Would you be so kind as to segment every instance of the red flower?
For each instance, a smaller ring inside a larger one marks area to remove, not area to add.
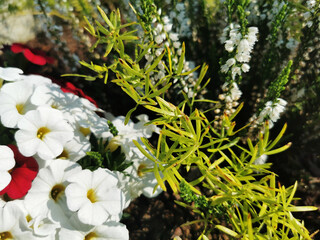
[[[90,97],[86,95],[83,91],[72,84],[73,83],[68,82],[64,84],[64,87],[61,86],[61,90],[64,92],[68,93],[72,93],[80,97],[85,98],[95,105],[97,107],[98,107],[96,101]]]
[[[14,53],[23,53],[26,59],[32,63],[33,63],[37,65],[45,65],[46,63],[53,64],[55,60],[54,58],[46,56],[45,53],[45,52],[38,50],[33,49],[23,44],[15,43],[11,45],[11,51]]]
[[[14,157],[16,162],[15,166],[10,172],[12,179],[8,186],[1,191],[0,190],[0,195],[6,194],[12,199],[17,199],[21,198],[26,195],[31,187],[33,179],[35,178],[38,172],[39,167],[37,161],[32,157],[26,157],[21,154],[16,146],[12,145],[8,145],[14,153]]]

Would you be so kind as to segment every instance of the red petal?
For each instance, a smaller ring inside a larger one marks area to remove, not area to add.
[[[26,195],[30,188],[31,188],[32,182],[32,181],[26,179],[24,174],[22,174],[20,173],[24,171],[16,171],[16,173],[14,177],[12,177],[12,179],[8,186],[0,192],[0,194],[5,194],[5,193],[12,199],[17,199],[21,198]]]
[[[45,57],[48,64],[54,64],[55,60],[55,58],[46,56],[47,57]]]
[[[26,157],[21,154],[18,149],[15,145],[8,145],[12,150],[14,152],[14,156],[16,163],[15,167],[12,169],[11,174],[12,179],[8,186],[0,192],[0,196],[1,195],[6,193],[9,197],[13,199],[17,199],[22,197],[26,195],[30,188],[33,180],[37,175],[39,169],[38,164],[34,158],[30,157]]]
[[[65,87],[61,87],[61,90],[64,92],[68,93],[72,93],[81,97],[85,98],[95,105],[97,108],[98,106],[95,100],[92,98],[86,95],[82,90],[83,89],[78,88],[71,83],[69,82],[68,81],[65,85]]]
[[[11,51],[14,53],[18,53],[23,52],[26,48],[26,46],[22,44],[16,43],[15,43],[11,45]]]
[[[45,57],[44,57],[37,55],[33,54],[29,49],[25,49],[23,53],[27,60],[28,60],[33,63],[37,65],[44,65],[46,64],[46,60]]]
[[[39,167],[37,161],[32,157],[26,157],[20,153],[17,147],[17,146],[10,144],[7,146],[13,151],[15,160],[16,162],[15,168],[21,168],[19,167],[26,168],[27,168],[35,172],[38,172]]]

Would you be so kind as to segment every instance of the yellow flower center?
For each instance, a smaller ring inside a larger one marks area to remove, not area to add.
[[[11,233],[9,232],[3,232],[1,233],[0,234],[0,240],[13,240],[14,239]]]
[[[115,137],[113,137],[108,144],[105,149],[106,151],[109,150],[111,152],[113,152],[117,150],[120,145],[119,141],[119,137],[117,136]]]
[[[64,148],[62,152],[57,158],[60,159],[69,159],[69,155],[68,150],[67,152]]]
[[[26,217],[27,222],[30,222],[32,219],[32,217],[28,214]]]
[[[93,203],[97,202],[97,198],[94,190],[93,189],[89,189],[87,193],[87,198]]]
[[[58,109],[58,105],[54,103],[50,105],[52,106],[51,107],[54,109]]]
[[[80,127],[79,130],[84,136],[87,136],[91,133],[90,128],[88,128]]]
[[[16,108],[19,114],[21,114],[21,115],[25,113],[24,108],[24,104],[18,104],[17,103]]]
[[[51,189],[50,196],[56,203],[64,192],[65,188],[65,186],[63,184],[57,184]]]
[[[146,164],[140,164],[138,168],[137,173],[139,177],[144,177],[142,176],[146,173],[142,170],[145,169],[147,167]]]
[[[37,138],[40,138],[38,139],[43,140],[46,134],[50,132],[50,131],[51,130],[46,127],[42,127],[38,129],[37,134]]]
[[[99,236],[94,232],[91,232],[89,233],[85,236],[84,240],[93,240],[97,237]]]

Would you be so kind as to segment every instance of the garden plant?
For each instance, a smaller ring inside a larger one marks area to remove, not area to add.
[[[0,239],[171,239],[260,239],[317,239],[320,226],[319,217],[315,217],[313,226],[304,214],[319,213],[319,197],[312,201],[304,201],[303,184],[315,195],[319,193],[320,174],[319,131],[320,10],[320,0],[263,0],[129,0],[74,0],[54,1],[48,0],[0,1],[0,40],[2,44],[0,59]],[[136,234],[131,226],[135,205],[139,207],[139,199],[162,199],[168,195],[167,200],[189,219],[163,232],[149,229],[148,235]],[[185,232],[173,231],[178,227],[189,230]],[[190,233],[191,226],[196,226],[196,231]]]

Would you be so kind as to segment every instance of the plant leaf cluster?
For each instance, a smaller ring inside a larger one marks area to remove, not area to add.
[[[116,150],[112,151],[108,147],[110,141],[105,141],[105,142],[101,139],[97,139],[94,134],[90,134],[91,151],[87,152],[85,157],[84,157],[77,162],[81,165],[83,169],[88,169],[92,171],[96,170],[100,167],[102,168],[106,168],[112,171],[116,171],[123,172],[127,168],[132,165],[132,162],[126,161],[125,154],[121,151],[121,147],[118,147]]]
[[[255,165],[255,160],[263,155],[272,155],[289,149],[291,142],[279,147],[278,144],[286,129],[286,124],[274,140],[270,138],[268,122],[265,123],[264,131],[260,133],[258,140],[254,141],[247,137],[246,143],[240,142],[239,132],[244,131],[247,126],[241,127],[236,127],[235,118],[242,108],[243,104],[230,116],[224,115],[220,128],[214,128],[213,121],[206,117],[206,113],[196,108],[196,101],[186,99],[177,106],[166,99],[166,92],[171,86],[171,80],[174,76],[188,74],[181,72],[181,67],[175,68],[169,60],[165,67],[167,75],[156,82],[150,81],[150,72],[154,70],[164,56],[170,56],[171,52],[169,46],[148,66],[142,67],[140,61],[150,48],[157,48],[153,43],[136,42],[136,53],[133,57],[125,54],[122,45],[114,44],[110,48],[110,41],[118,42],[122,35],[113,34],[108,40],[96,33],[102,29],[101,25],[97,24],[96,28],[89,24],[88,30],[97,40],[98,44],[105,44],[108,52],[112,50],[119,55],[114,57],[114,62],[109,66],[105,65],[83,64],[99,74],[110,70],[117,76],[112,81],[121,87],[136,103],[136,107],[130,110],[126,117],[126,123],[137,106],[141,106],[155,113],[158,117],[148,123],[156,125],[161,128],[156,146],[151,145],[146,139],[140,138],[146,149],[137,141],[133,142],[147,158],[154,163],[152,170],[161,188],[166,191],[168,186],[176,193],[180,193],[187,203],[179,203],[186,207],[192,207],[201,217],[205,227],[200,238],[206,239],[211,232],[216,229],[225,233],[236,239],[311,239],[308,232],[301,222],[292,216],[292,212],[317,210],[315,207],[296,206],[292,204],[297,185],[286,188],[276,183],[275,174],[269,170],[270,164]],[[272,89],[277,92],[282,90],[282,86],[289,74],[290,65],[284,71]],[[221,219],[213,217],[214,209],[223,214],[229,225],[222,224]],[[203,64],[197,85],[200,86],[206,72],[207,66]],[[107,25],[111,28],[113,24],[108,17],[104,17]],[[110,15],[110,19],[120,15],[119,11]],[[190,206],[191,202],[195,202],[195,207]]]

